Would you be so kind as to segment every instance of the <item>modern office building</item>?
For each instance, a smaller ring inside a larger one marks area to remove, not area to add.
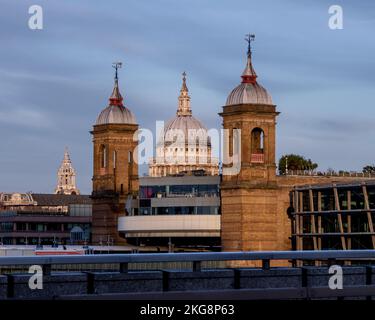
[[[91,199],[86,195],[47,194],[25,193],[0,193],[0,241],[4,244],[51,244],[55,243],[59,244],[64,243],[79,244],[91,241],[91,216],[92,212]]]
[[[139,198],[127,203],[129,215],[120,217],[118,228],[120,233],[129,243],[139,245],[172,245],[176,248],[197,248],[215,250],[220,246],[220,176],[198,176],[192,175],[165,177],[140,177],[140,185]]]

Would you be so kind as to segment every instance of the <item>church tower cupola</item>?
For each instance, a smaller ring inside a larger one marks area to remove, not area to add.
[[[69,153],[67,148],[65,148],[64,157],[61,165],[58,171],[58,182],[55,190],[55,194],[68,194],[66,195],[75,194],[79,194],[79,190],[76,187],[76,174],[71,161]]]
[[[232,90],[227,99],[226,104],[227,106],[232,105],[250,104],[273,105],[272,99],[270,95],[265,88],[262,87],[257,81],[257,75],[253,67],[252,62],[252,53],[251,42],[255,40],[255,35],[250,34],[245,38],[248,43],[247,54],[247,59],[246,66],[241,76],[242,80],[241,84],[240,84]]]
[[[118,75],[118,69],[122,67],[122,62],[117,62],[112,64],[115,69],[114,87],[112,93],[109,99],[109,104],[99,115],[96,121],[96,125],[111,124],[136,124],[136,119],[134,115],[128,107],[124,106],[123,102],[123,98],[120,92],[119,86]]]

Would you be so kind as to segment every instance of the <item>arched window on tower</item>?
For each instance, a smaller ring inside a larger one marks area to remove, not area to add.
[[[131,185],[133,169],[133,155],[132,151],[128,151],[128,191],[130,191],[132,185]]]
[[[105,145],[101,145],[100,148],[100,167],[102,168],[106,168],[107,166],[107,149]]]
[[[260,128],[254,128],[251,133],[251,163],[264,163],[264,131]]]
[[[117,152],[115,151],[113,151],[113,168],[116,169],[117,154]]]
[[[133,155],[131,151],[129,151],[128,154],[128,163],[131,164],[132,164],[133,159]]]

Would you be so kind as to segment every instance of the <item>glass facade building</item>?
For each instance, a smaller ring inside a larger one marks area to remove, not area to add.
[[[220,246],[220,176],[204,176],[184,175],[186,176],[146,177],[140,178],[140,189],[138,199],[134,199],[126,205],[129,215],[119,218],[119,231],[129,243],[140,246],[154,246],[166,247],[174,246],[184,250],[194,248],[208,248],[214,250]]]

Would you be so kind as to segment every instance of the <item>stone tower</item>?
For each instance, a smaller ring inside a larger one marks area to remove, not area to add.
[[[222,232],[222,246],[225,251],[245,251],[272,250],[276,248],[275,238],[276,224],[278,187],[276,181],[275,146],[275,134],[276,118],[278,114],[270,96],[267,92],[257,81],[257,76],[252,64],[251,42],[255,37],[250,34],[247,39],[248,43],[247,60],[246,66],[242,76],[242,82],[229,95],[221,115],[223,119],[223,129],[229,129],[229,139],[224,149],[228,150],[229,157],[239,156],[239,170],[234,172],[228,169],[234,164],[223,164],[223,178],[221,188]],[[235,140],[237,131],[241,140]]]
[[[131,111],[123,105],[123,99],[120,93],[118,81],[118,68],[121,67],[121,63],[115,63],[114,67],[116,70],[113,92],[109,99],[109,104],[99,115],[91,133],[93,137],[93,190],[92,194],[93,204],[92,231],[92,244],[119,244],[124,242],[123,238],[119,237],[117,226],[119,216],[127,214],[125,208],[126,201],[134,196],[138,191],[138,166],[135,158],[134,151],[138,142],[133,140],[133,137],[138,128],[135,117]]]
[[[76,186],[76,174],[71,161],[68,150],[69,149],[65,148],[64,157],[60,167],[58,171],[58,180],[57,185],[55,190],[55,194],[65,194],[69,195],[74,194],[79,194],[79,191]]]

